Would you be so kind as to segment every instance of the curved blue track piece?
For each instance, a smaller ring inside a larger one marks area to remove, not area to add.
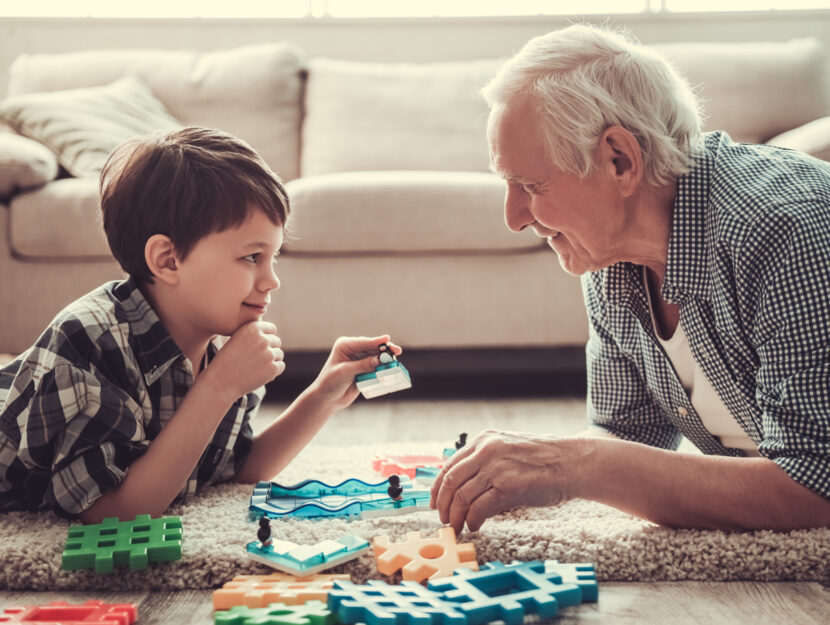
[[[352,478],[335,485],[330,485],[318,480],[312,479],[290,486],[281,485],[273,482],[260,482],[255,486],[250,502],[249,517],[253,520],[264,515],[270,518],[299,517],[304,518],[378,516],[399,514],[429,509],[430,491],[415,491],[411,482],[406,476],[402,476],[401,485],[404,489],[401,497],[395,501],[387,495],[388,481],[369,483],[359,479]]]

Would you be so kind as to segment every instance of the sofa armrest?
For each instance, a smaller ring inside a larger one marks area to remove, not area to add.
[[[768,140],[767,144],[798,150],[825,161],[830,161],[830,115],[813,121],[778,135]]]
[[[35,141],[12,132],[0,131],[0,199],[10,197],[19,191],[42,185],[56,178],[58,171],[58,165],[55,155],[46,147]]]

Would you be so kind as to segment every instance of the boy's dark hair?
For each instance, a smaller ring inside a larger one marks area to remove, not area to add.
[[[239,226],[244,222],[252,204],[262,210],[275,225],[284,226],[290,210],[288,197],[280,179],[247,143],[223,131],[200,127],[187,127],[132,139],[117,147],[106,162],[100,178],[100,196],[104,230],[112,253],[126,273],[141,282],[153,282],[153,275],[146,264],[144,251],[147,240],[154,234],[163,234],[170,238],[178,254],[185,258],[200,239],[210,234]]]

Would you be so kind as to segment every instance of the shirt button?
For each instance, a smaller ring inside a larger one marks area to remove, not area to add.
[[[684,417],[688,415],[688,410],[683,406],[677,406],[677,414]]]

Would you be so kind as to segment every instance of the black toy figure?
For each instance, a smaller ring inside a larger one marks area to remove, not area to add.
[[[398,475],[393,474],[388,477],[388,481],[390,485],[387,490],[389,497],[396,501],[400,500],[403,488],[400,484],[400,479]]]
[[[386,343],[383,343],[378,346],[379,354],[379,360],[380,364],[388,364],[394,361],[396,359]]]
[[[257,532],[257,537],[260,542],[262,547],[270,546],[272,542],[272,534],[269,517],[260,517],[259,522],[259,528]]]
[[[460,433],[459,436],[459,440],[455,442],[455,446],[456,450],[458,450],[462,448],[462,447],[466,445],[467,433]]]

